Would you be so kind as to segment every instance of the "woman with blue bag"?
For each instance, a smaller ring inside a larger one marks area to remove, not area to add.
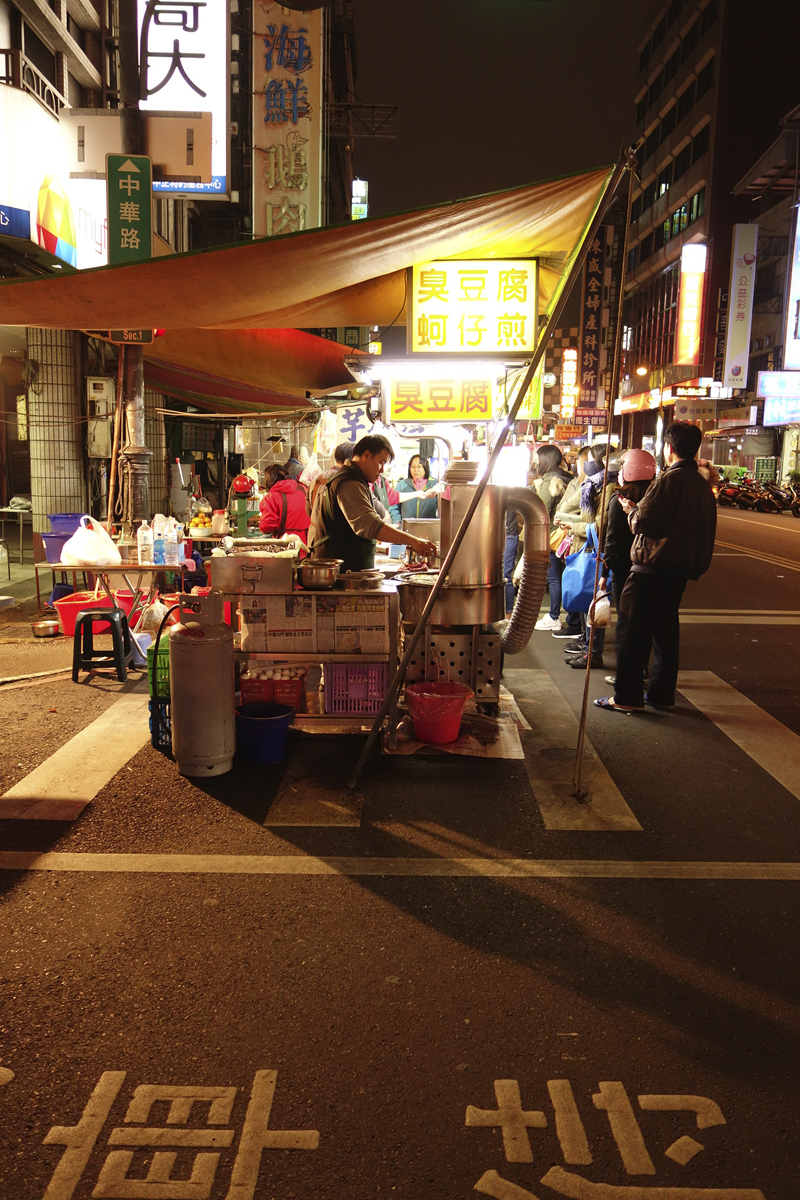
[[[566,646],[567,665],[575,669],[585,669],[587,665],[589,640],[586,617],[592,601],[598,543],[615,487],[610,481],[604,488],[606,474],[604,463],[606,446],[599,445],[584,448],[579,455],[579,473],[575,483],[568,488],[564,503],[556,514],[556,520],[569,527],[573,539],[572,554],[568,556],[562,582],[563,604],[569,613],[579,613],[580,635]],[[602,668],[605,629],[596,627],[591,668]],[[590,577],[591,581],[587,598],[585,580]]]

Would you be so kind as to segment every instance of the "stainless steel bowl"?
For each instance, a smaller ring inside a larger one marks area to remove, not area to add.
[[[343,560],[325,559],[306,559],[297,566],[297,580],[302,588],[312,590],[324,590],[331,589],[336,582]]]
[[[383,572],[375,570],[363,570],[365,571],[347,572],[341,573],[336,580],[336,587],[348,591],[374,591],[381,590],[384,580]]]
[[[58,620],[43,620],[31,623],[31,629],[35,637],[53,637],[58,635],[60,631],[60,625]]]

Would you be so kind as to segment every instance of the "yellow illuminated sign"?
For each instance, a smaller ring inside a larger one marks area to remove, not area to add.
[[[389,384],[390,418],[392,422],[416,423],[423,422],[479,423],[491,420],[499,405],[499,391],[493,376],[484,372],[475,372],[474,376],[449,373],[440,378],[422,377],[411,368],[408,372],[392,377]]]
[[[577,384],[578,354],[577,349],[565,348],[562,353],[560,418],[563,424],[569,425],[575,412],[576,402],[580,390]]]
[[[441,260],[414,265],[412,270],[411,291],[408,319],[408,345],[412,352],[430,354],[532,354],[536,344],[537,292],[536,262],[532,260]]]

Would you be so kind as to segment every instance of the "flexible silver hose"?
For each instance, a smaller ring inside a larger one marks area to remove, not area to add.
[[[522,515],[524,524],[523,572],[511,619],[500,627],[502,649],[505,654],[518,654],[527,646],[538,618],[546,585],[549,566],[549,519],[546,507],[535,493],[525,488],[508,489],[505,507],[514,509]]]

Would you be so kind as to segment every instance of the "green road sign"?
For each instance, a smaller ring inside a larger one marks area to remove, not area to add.
[[[149,157],[138,155],[106,154],[106,170],[108,209],[108,253],[111,266],[151,259],[152,247],[152,163]]]
[[[127,329],[123,330],[109,330],[108,339],[112,344],[141,344],[152,343],[154,340],[154,331],[150,329],[138,330]]]

